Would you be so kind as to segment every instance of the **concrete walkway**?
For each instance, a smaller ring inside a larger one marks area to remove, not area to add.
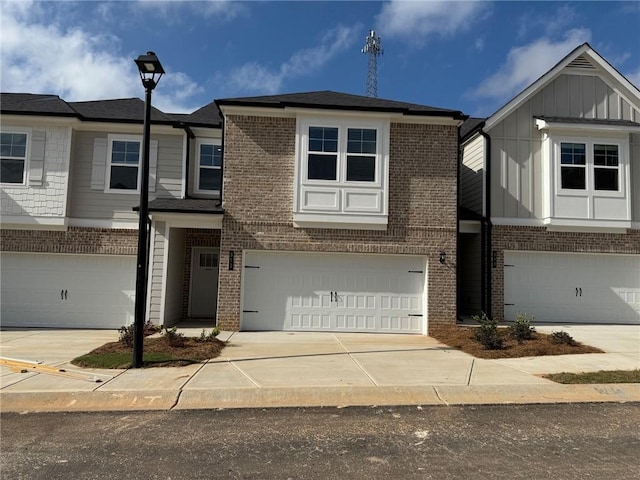
[[[223,332],[219,338],[228,342],[220,357],[206,363],[183,367],[118,370],[81,369],[70,364],[70,360],[118,337],[116,331],[76,330],[9,330],[0,332],[0,355],[5,358],[37,361],[73,372],[85,373],[85,379],[69,378],[40,373],[13,373],[6,366],[0,369],[0,398],[2,411],[79,411],[314,406],[539,403],[608,401],[613,402],[640,401],[640,384],[592,385],[560,385],[540,377],[543,373],[573,372],[640,368],[640,326],[560,326],[536,327],[540,331],[567,330],[576,340],[602,348],[608,353],[494,360],[477,359],[424,336],[406,335],[269,332]],[[201,329],[183,329],[185,335],[199,336]]]

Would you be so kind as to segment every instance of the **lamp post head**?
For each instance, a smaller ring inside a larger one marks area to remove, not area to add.
[[[158,58],[154,52],[150,51],[144,55],[140,55],[135,61],[138,68],[142,83],[145,89],[154,89],[162,76],[165,72]]]

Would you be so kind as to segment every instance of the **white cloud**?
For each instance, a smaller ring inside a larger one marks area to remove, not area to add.
[[[135,6],[145,9],[145,11],[158,14],[169,20],[173,19],[177,21],[180,17],[177,14],[177,10],[183,8],[189,8],[198,14],[206,18],[218,17],[226,21],[230,21],[239,16],[247,13],[247,9],[245,5],[231,0],[204,0],[194,1],[172,0],[137,0]]]
[[[0,59],[0,75],[3,92],[54,93],[69,101],[81,101],[111,98],[144,97],[144,92],[133,59],[135,55],[120,53],[120,40],[110,35],[92,33],[77,27],[65,28],[51,21],[46,12],[42,11],[38,2],[3,2],[3,13],[0,23],[0,45],[2,52]],[[191,96],[201,92],[202,88],[195,83],[185,74],[172,72],[167,74],[154,94],[153,104],[162,110],[176,112],[192,111],[197,107],[187,105]]]
[[[587,29],[571,29],[561,41],[554,41],[546,37],[540,38],[529,44],[512,48],[509,52],[506,60],[497,71],[481,82],[469,95],[476,97],[489,98],[499,100],[506,100],[512,97],[537,79],[580,44],[590,40],[591,32]]]
[[[473,21],[483,18],[487,11],[489,3],[485,2],[419,1],[393,0],[384,4],[382,9],[376,18],[377,29],[383,36],[396,37],[401,37],[421,43],[428,37],[437,35],[445,37],[451,36],[459,31],[466,30]]]
[[[340,25],[324,34],[318,46],[298,51],[278,67],[271,68],[254,61],[246,63],[228,73],[218,75],[218,81],[225,84],[233,93],[242,92],[273,94],[281,91],[284,83],[291,78],[306,76],[319,70],[339,54],[351,46],[355,39],[359,26],[348,27]]]

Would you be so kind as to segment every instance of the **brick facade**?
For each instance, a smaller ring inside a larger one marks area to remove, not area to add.
[[[390,130],[389,190],[389,211],[388,226],[385,231],[293,228],[293,209],[296,120],[291,118],[228,116],[225,123],[224,217],[222,230],[218,303],[218,324],[222,329],[239,330],[242,251],[246,249],[312,252],[336,252],[425,255],[428,259],[428,326],[456,323],[456,192],[457,128],[449,126],[392,123]],[[228,270],[229,251],[235,253],[235,269]],[[444,266],[437,261],[441,250],[447,252],[447,261]]]
[[[492,230],[492,248],[495,253],[495,260],[496,268],[491,269],[492,289],[492,313],[494,318],[500,321],[504,320],[504,251],[528,251],[551,252],[584,253],[633,254],[640,254],[640,230],[627,230],[626,234],[605,233],[569,232],[550,232],[544,227],[494,226]]]
[[[74,254],[112,255],[136,255],[137,249],[138,231],[133,229],[117,229],[70,227],[65,231],[35,230],[22,230],[0,229],[0,250],[8,252],[20,252]]]

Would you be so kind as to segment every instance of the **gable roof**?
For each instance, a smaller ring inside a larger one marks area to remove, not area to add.
[[[628,95],[634,99],[636,105],[640,105],[640,90],[635,86],[619,72],[587,43],[584,43],[577,47],[560,61],[553,67],[489,117],[486,119],[485,129],[488,129],[502,120],[515,110],[523,103],[533,96],[541,89],[552,81],[561,73],[563,69],[569,66],[575,68],[590,70],[595,70],[598,68],[608,73],[615,83],[621,88],[625,90]]]
[[[22,93],[0,93],[0,111],[5,114],[36,115],[60,116],[69,117],[77,117],[77,113],[63,100],[57,95]]]
[[[218,106],[213,102],[208,104],[189,114],[168,114],[180,122],[188,124],[189,126],[200,127],[222,127],[222,118]]]
[[[238,106],[276,108],[283,108],[290,107],[356,111],[401,113],[406,115],[450,117],[456,119],[463,119],[468,118],[460,111],[447,109],[377,98],[363,96],[331,91],[313,91],[315,92],[292,93],[288,94],[264,96],[221,99],[214,101],[219,106]]]
[[[468,136],[478,130],[484,125],[486,118],[482,118],[470,117],[461,125],[460,130],[460,140],[463,141],[467,138],[464,138]]]
[[[140,123],[144,122],[145,102],[138,98],[127,98],[125,99],[99,100],[95,101],[75,102],[68,102],[69,106],[77,112],[83,120],[98,121],[112,121],[130,123]],[[158,123],[170,124],[174,123],[174,119],[152,106],[151,111],[151,122]]]

